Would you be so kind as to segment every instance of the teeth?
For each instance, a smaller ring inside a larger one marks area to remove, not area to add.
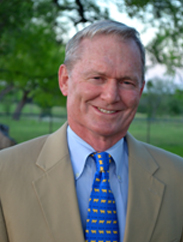
[[[98,111],[99,110],[104,113],[109,113],[107,114],[115,113],[115,111],[111,111],[103,109],[98,107]]]

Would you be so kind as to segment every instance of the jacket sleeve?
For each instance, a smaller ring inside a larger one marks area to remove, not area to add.
[[[6,227],[3,214],[1,204],[0,205],[0,242],[9,242],[8,238],[7,233]]]

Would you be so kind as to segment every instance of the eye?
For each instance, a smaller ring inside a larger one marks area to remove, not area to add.
[[[128,85],[132,85],[133,83],[129,81],[124,81],[124,84]]]
[[[125,79],[120,80],[120,85],[122,88],[129,89],[134,89],[136,86],[136,81],[129,78],[130,79],[126,78],[123,78]]]
[[[104,78],[101,76],[91,76],[89,79],[89,81],[96,85],[100,85],[104,82]]]
[[[99,84],[103,82],[104,80],[105,79],[101,76],[92,76],[91,78],[91,82],[92,81],[97,84]]]
[[[94,76],[93,79],[98,80],[102,79],[101,78],[100,76]]]
[[[134,85],[134,82],[133,81],[129,79],[130,80],[126,79],[122,79],[121,81],[120,79],[120,84],[123,85]]]

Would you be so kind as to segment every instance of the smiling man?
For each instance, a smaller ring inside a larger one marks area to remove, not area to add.
[[[144,86],[145,53],[137,31],[121,23],[107,20],[98,22],[87,27],[75,35],[69,42],[66,48],[65,62],[59,67],[59,84],[62,94],[67,96],[67,103],[68,121],[55,133],[35,139],[5,150],[0,153],[0,242],[6,242],[100,242],[112,241],[119,242],[168,242],[183,241],[183,159],[175,155],[136,140],[128,133],[128,129],[135,115]]]
[[[97,151],[102,151],[106,150],[112,146],[118,141],[125,136],[129,126],[136,112],[140,98],[144,85],[144,81],[142,78],[142,71],[141,54],[139,48],[133,39],[124,40],[120,36],[112,34],[95,36],[91,39],[87,37],[81,41],[77,51],[79,61],[76,62],[71,70],[67,69],[67,65],[61,65],[59,73],[59,81],[61,90],[64,95],[68,96],[67,104],[68,116],[68,121],[70,126],[73,131],[93,147]]]

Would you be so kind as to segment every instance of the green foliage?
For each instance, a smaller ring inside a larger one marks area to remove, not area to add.
[[[141,98],[140,103],[138,110],[140,112],[146,113],[148,118],[154,118],[158,116],[169,115],[179,115],[183,114],[183,109],[182,90],[177,89],[177,86],[171,81],[166,80],[162,80],[158,78],[155,78],[155,79],[148,81],[146,85],[146,89],[143,94]]]
[[[1,32],[0,39],[1,46],[0,53],[1,51],[0,64],[0,82],[2,83],[1,87],[5,89],[9,86],[13,86],[14,92],[21,90],[22,92],[22,98],[27,95],[24,105],[28,99],[31,99],[39,95],[36,101],[45,107],[45,102],[41,98],[45,99],[46,93],[49,93],[50,102],[53,106],[53,100],[57,99],[56,97],[61,96],[58,87],[58,69],[60,64],[63,63],[64,57],[64,46],[56,42],[56,33],[54,27],[54,23],[56,15],[56,5],[54,8],[52,1],[18,1],[14,0],[12,1],[1,1],[1,11],[5,12],[5,19],[2,19],[2,25],[0,25]],[[59,100],[61,104],[65,105],[65,99],[63,98]],[[10,15],[6,14],[8,11],[10,7]],[[17,21],[20,17],[24,20]],[[4,92],[2,88],[1,93]]]
[[[53,99],[50,95],[55,96],[61,95],[58,88],[58,69],[60,64],[63,63],[64,55],[64,51],[63,47],[56,44],[55,40],[49,32],[44,27],[40,26],[34,26],[32,23],[29,27],[29,30],[25,29],[23,35],[17,37],[17,40],[14,46],[14,48],[10,55],[4,56],[1,65],[4,70],[7,70],[1,78],[5,78],[6,82],[13,82],[14,88],[18,90],[29,91],[29,97],[36,97],[41,91],[41,96],[45,99],[45,93],[49,93],[50,100],[52,100],[53,105]],[[66,103],[64,101],[63,105]],[[40,96],[38,99],[40,100]],[[44,102],[42,101],[40,104]]]
[[[170,113],[174,115],[179,115],[183,113],[183,90],[178,89],[177,88],[175,92],[172,96],[171,100],[169,101]]]
[[[136,17],[142,20],[143,24],[148,28],[148,26],[155,27],[156,29],[156,36],[152,40],[147,47],[152,63],[162,63],[166,65],[168,71],[174,73],[176,70],[176,68],[183,68],[183,57],[182,59],[183,51],[183,1],[181,0],[123,0],[126,6],[126,10],[130,17]]]

